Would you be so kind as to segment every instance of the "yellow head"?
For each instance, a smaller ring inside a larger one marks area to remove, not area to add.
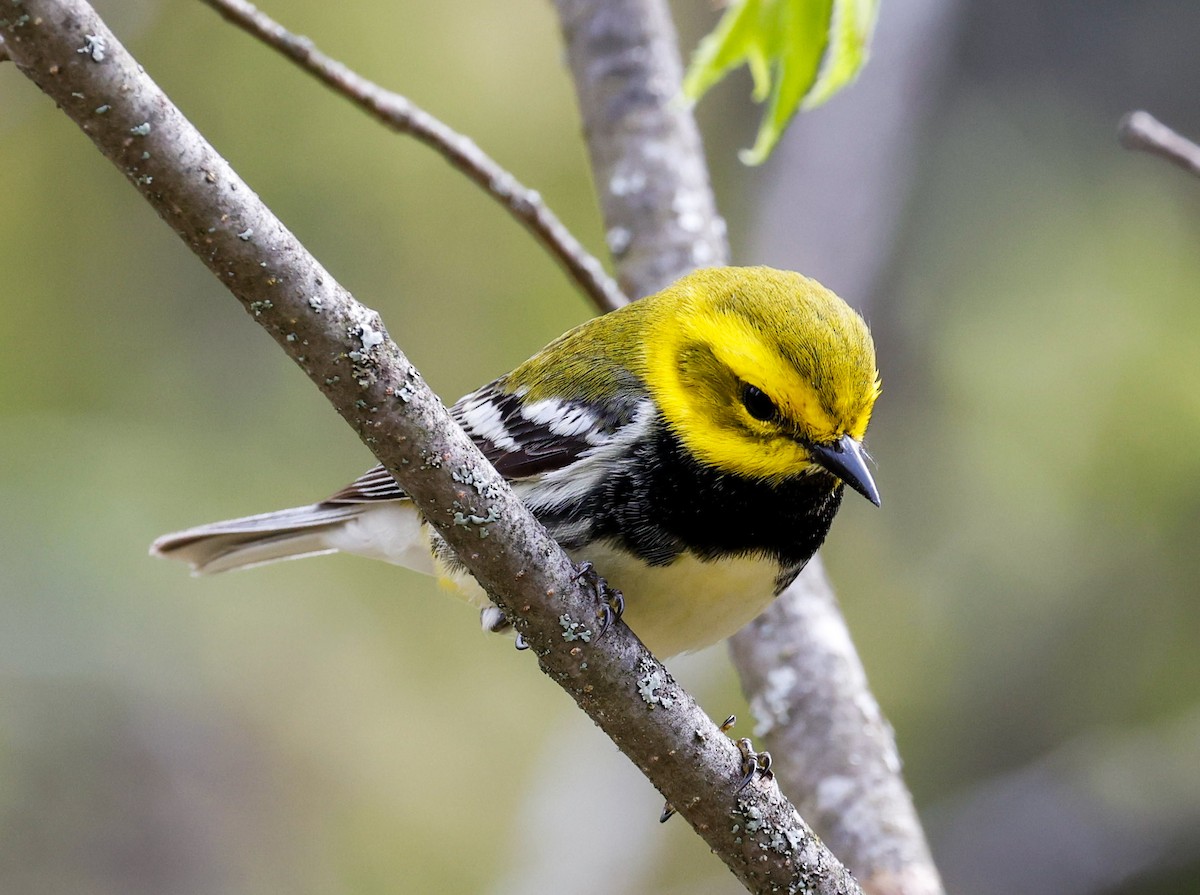
[[[645,305],[644,378],[671,429],[698,460],[727,473],[777,481],[823,467],[878,504],[878,495],[862,460],[861,443],[880,389],[872,338],[862,318],[835,294],[800,274],[759,267],[707,269],[690,274],[660,293],[635,304]]]

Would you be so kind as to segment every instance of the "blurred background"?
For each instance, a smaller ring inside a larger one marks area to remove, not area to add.
[[[1115,144],[1118,117],[1143,106],[1191,137],[1200,136],[1200,6],[1189,0],[1042,4],[1031,0],[884,0],[873,60],[855,88],[795,124],[775,158],[758,170],[740,168],[735,150],[751,144],[757,118],[744,72],[720,87],[698,109],[736,261],[794,267],[821,279],[867,312],[879,345],[885,390],[869,439],[885,504],[848,501],[824,554],[950,888],[955,893],[1197,893],[1200,882],[1200,180]],[[337,489],[373,463],[351,431],[80,133],[9,64],[0,71],[0,603],[0,891],[16,893],[736,893],[738,884],[681,821],[659,827],[660,798],[609,742],[507,640],[480,635],[475,614],[415,574],[336,556],[199,581],[145,553],[155,535],[201,522],[312,501]],[[383,315],[393,336],[448,401],[502,372],[593,311],[521,229],[431,152],[385,131],[195,2],[110,0],[97,6],[155,79],[344,285]],[[554,18],[547,2],[342,3],[290,0],[263,8],[364,74],[402,92],[472,137],[535,189],[596,252],[603,240]],[[723,648],[671,664],[714,716],[747,712]],[[673,4],[686,49],[718,14],[706,0]]]

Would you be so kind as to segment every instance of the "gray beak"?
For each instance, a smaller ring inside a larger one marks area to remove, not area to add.
[[[878,490],[867,467],[865,454],[860,443],[847,435],[832,444],[823,445],[810,443],[806,446],[814,461],[877,506],[881,504]]]

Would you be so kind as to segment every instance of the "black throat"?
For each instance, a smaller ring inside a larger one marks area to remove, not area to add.
[[[585,501],[588,506],[573,506],[540,516],[554,534],[558,528],[564,548],[578,548],[595,539],[613,542],[652,565],[666,565],[686,550],[705,560],[762,553],[776,559],[781,567],[780,587],[791,581],[822,543],[841,501],[843,486],[834,476],[821,471],[772,483],[723,473],[696,461],[661,421],[632,453]],[[583,532],[578,524],[585,519],[593,523]]]

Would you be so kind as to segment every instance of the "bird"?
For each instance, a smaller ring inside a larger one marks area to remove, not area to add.
[[[878,507],[880,499],[863,441],[881,387],[872,337],[862,317],[833,292],[801,274],[764,267],[717,267],[694,271],[657,293],[587,321],[557,338],[518,367],[458,400],[449,412],[560,545],[624,596],[624,620],[655,655],[666,657],[695,651],[729,637],[761,612],[794,580],[825,539],[847,486]],[[188,562],[196,575],[339,551],[381,559],[441,578],[478,607],[485,630],[504,631],[510,623],[422,517],[385,467],[378,465],[328,498],[314,504],[194,527],[158,538],[150,553]]]

